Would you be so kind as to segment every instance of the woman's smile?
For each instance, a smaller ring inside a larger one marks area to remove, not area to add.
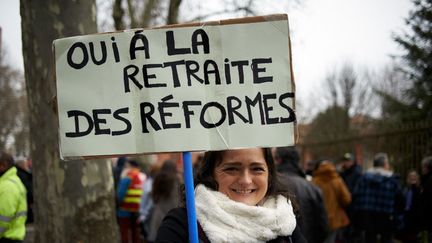
[[[235,192],[241,194],[249,194],[256,191],[255,189],[231,189]]]

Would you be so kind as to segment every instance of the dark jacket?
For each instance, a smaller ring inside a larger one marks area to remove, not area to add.
[[[348,169],[344,171],[340,174],[351,194],[353,191],[358,181],[362,175],[362,170],[360,166],[356,164],[353,165],[353,166]]]
[[[391,215],[398,211],[402,211],[400,203],[403,203],[403,192],[397,176],[391,175],[384,175],[377,170],[373,170],[365,173],[358,182],[353,194],[353,207],[355,211],[368,211],[384,213]],[[402,201],[399,201],[401,197]]]
[[[156,241],[154,242],[167,243],[185,243],[189,242],[188,225],[187,212],[185,208],[175,208],[170,211],[164,219],[158,231]],[[291,236],[279,237],[268,242],[272,243],[298,243],[296,242],[306,243],[307,241],[305,240],[298,227],[296,228]],[[199,241],[205,243],[210,242],[205,234],[199,226]]]
[[[417,185],[408,185],[404,190],[404,195],[405,203],[404,213],[403,230],[405,231],[418,232],[421,228],[421,220],[423,213],[421,205],[421,187]]]
[[[325,240],[329,230],[327,215],[324,205],[321,190],[315,185],[308,181],[304,177],[304,173],[300,172],[289,164],[283,164],[278,167],[278,171],[282,174],[281,179],[282,183],[286,185],[295,196],[294,201],[295,199],[299,206],[299,216],[298,225],[303,235],[309,243],[321,243]]]
[[[361,229],[368,231],[395,231],[399,224],[396,220],[403,211],[404,205],[404,198],[401,186],[397,176],[389,174],[382,170],[374,168],[363,175],[358,182],[353,194],[353,209],[357,216],[355,224]]]
[[[348,169],[341,172],[340,174],[346,185],[351,194],[353,194],[356,185],[362,175],[362,171],[361,167],[357,164],[356,163]],[[354,221],[355,214],[353,211],[353,204],[349,204],[345,209],[346,212],[348,216],[351,221]]]
[[[422,190],[421,201],[423,214],[423,224],[425,229],[432,230],[432,173],[428,173],[428,174],[422,176],[421,180],[421,184],[423,191]]]

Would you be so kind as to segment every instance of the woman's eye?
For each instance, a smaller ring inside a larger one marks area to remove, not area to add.
[[[263,172],[266,170],[264,168],[260,167],[257,167],[253,168],[253,171],[259,172]]]
[[[238,169],[235,167],[227,167],[223,169],[225,170],[223,171],[235,171]]]

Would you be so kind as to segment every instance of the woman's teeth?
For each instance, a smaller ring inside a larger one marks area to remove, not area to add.
[[[247,190],[237,189],[233,189],[234,192],[244,194],[252,193],[254,190],[252,189]]]

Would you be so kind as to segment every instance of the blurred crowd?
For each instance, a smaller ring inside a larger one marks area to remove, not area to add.
[[[279,161],[278,170],[286,176],[286,180],[292,181],[288,185],[294,185],[294,192],[298,199],[301,212],[299,221],[305,236],[309,242],[361,242],[370,243],[379,242],[383,243],[392,242],[432,242],[432,175],[432,157],[425,157],[422,161],[421,171],[411,170],[407,175],[405,181],[397,174],[392,171],[391,162],[386,153],[379,153],[374,156],[372,168],[362,168],[351,153],[347,153],[336,159],[324,159],[308,162],[305,167],[305,173],[299,166],[299,155],[294,147],[275,148],[275,160]]]
[[[372,168],[362,168],[362,164],[358,163],[354,155],[348,152],[338,158],[310,161],[302,166],[300,156],[295,147],[279,147],[272,150],[275,163],[282,182],[294,196],[293,201],[297,206],[297,223],[304,237],[311,243],[352,242],[379,243],[396,242],[432,242],[432,156],[422,159],[420,171],[410,170],[404,178],[392,171],[392,165],[387,154],[383,153],[375,154]],[[115,186],[116,212],[122,243],[154,242],[159,227],[166,214],[172,209],[178,207],[182,197],[181,188],[183,184],[181,161],[166,160],[145,164],[132,158],[118,157],[113,164],[113,174]],[[10,207],[5,203],[26,203],[25,215],[19,218],[24,224],[33,222],[32,160],[22,157],[13,157],[2,151],[0,159],[0,239],[21,234],[23,229],[9,231],[11,220],[19,217],[11,216]],[[9,189],[16,186],[18,177],[21,183],[17,186],[17,194],[22,195],[20,202],[12,202]],[[196,154],[193,162],[195,169],[202,165],[203,154]],[[9,191],[5,195],[6,187]]]
[[[283,183],[295,196],[294,200],[298,207],[298,215],[297,222],[304,236],[309,243],[352,242],[402,242],[432,242],[432,175],[432,157],[424,157],[421,171],[411,170],[406,176],[405,180],[393,172],[389,158],[385,153],[375,154],[372,168],[363,168],[351,153],[344,154],[338,158],[310,161],[303,166],[298,152],[295,147],[281,147],[273,149],[273,156]],[[121,156],[116,162],[114,168],[114,178],[116,183],[117,215],[123,243],[154,242],[158,228],[169,210],[179,206],[180,188],[182,184],[181,163],[176,163],[170,160],[154,164],[148,169],[141,169],[138,162]],[[201,154],[194,162],[195,167],[199,167],[202,160]]]
[[[172,160],[168,160],[155,162],[143,169],[144,166],[136,160],[124,157],[119,157],[115,163],[113,170],[114,181],[116,190],[116,198],[117,216],[120,232],[121,242],[130,242],[134,243],[139,242],[155,242],[157,231],[165,215],[173,208],[179,206],[180,196],[180,186],[182,183],[181,168],[179,169],[179,164]]]

